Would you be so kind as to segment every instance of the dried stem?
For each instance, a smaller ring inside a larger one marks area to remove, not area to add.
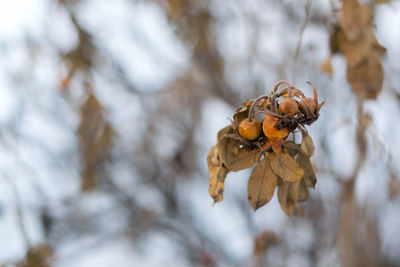
[[[291,89],[294,95],[300,98],[305,98],[305,96],[301,90],[296,87],[292,86],[291,85]],[[283,88],[277,95],[278,97],[281,96],[287,92],[285,91],[289,88],[287,87]]]
[[[288,83],[290,82],[284,81],[281,81],[277,82],[274,86],[273,91],[272,89],[271,94],[275,94],[278,89],[280,86],[280,85],[284,84],[288,86],[290,89],[291,85]]]
[[[313,88],[314,100],[316,107],[318,107],[318,98],[317,91],[315,87],[312,83],[313,82],[307,81],[307,85],[308,84]]]
[[[301,26],[300,30],[299,37],[296,49],[294,56],[294,60],[295,62],[298,58],[300,54],[300,52],[303,36],[305,30],[310,17],[311,12],[312,0],[308,0],[305,7],[305,17]]]
[[[251,122],[253,118],[254,114],[254,110],[257,103],[261,100],[268,98],[270,96],[264,95],[263,95],[259,97],[254,100],[250,108],[248,116],[248,120]]]
[[[277,108],[276,105],[276,97],[277,97],[275,93],[274,93],[271,98],[271,111],[275,113],[276,113]]]

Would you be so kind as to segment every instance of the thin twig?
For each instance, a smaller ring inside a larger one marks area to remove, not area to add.
[[[305,11],[306,15],[301,26],[300,30],[299,37],[297,45],[295,54],[294,55],[294,60],[295,62],[298,58],[300,53],[302,41],[305,29],[309,20],[311,12],[312,0],[308,0],[305,7]]]

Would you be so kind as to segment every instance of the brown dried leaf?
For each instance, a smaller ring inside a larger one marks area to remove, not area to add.
[[[358,64],[367,57],[371,50],[378,52],[378,54],[383,54],[386,50],[378,41],[375,36],[372,28],[370,27],[363,32],[363,33],[358,39],[354,40],[349,40],[341,29],[337,28],[336,30],[337,32],[333,35],[336,39],[336,44],[337,42],[338,49],[345,57],[349,66],[354,66]]]
[[[225,166],[223,163],[220,166],[220,168],[217,174],[217,177],[218,181],[223,182],[224,182],[225,179],[229,171]]]
[[[51,264],[51,259],[54,255],[54,251],[52,247],[46,244],[39,244],[41,245],[37,245],[34,247],[30,247],[27,252],[25,257],[24,260],[16,264],[15,266],[20,267],[49,267],[53,264]]]
[[[278,178],[269,165],[269,158],[264,158],[260,163],[256,165],[251,174],[250,178],[248,182],[248,200],[254,210],[256,210],[261,207],[268,203],[273,196],[277,183]]]
[[[379,52],[375,51],[371,51],[366,58],[356,66],[348,66],[347,71],[347,79],[354,93],[360,97],[364,99],[376,99],[377,95],[381,92],[382,88],[383,78],[383,68],[380,59]]]
[[[223,161],[226,166],[230,171],[234,171],[234,172],[249,168],[253,166],[253,165],[257,163],[260,157],[260,150],[258,149],[248,150],[244,148],[239,148],[234,142],[230,142],[224,158],[223,157]]]
[[[81,116],[80,123],[77,132],[79,139],[79,144],[82,161],[81,178],[82,178],[81,191],[84,192],[94,189],[96,187],[97,181],[104,168],[104,164],[109,156],[114,144],[115,131],[110,123],[105,120],[103,107],[95,95],[90,94],[85,102],[80,108]]]
[[[359,39],[363,32],[366,27],[372,22],[373,16],[373,11],[371,6],[364,6],[360,4],[358,0],[344,0],[342,8],[340,12],[339,23],[340,26],[343,30],[346,36],[350,40],[355,40]]]
[[[371,45],[373,47],[370,49],[376,52],[380,55],[384,54],[387,50],[387,49],[380,44],[376,38],[374,34],[374,38],[373,41]],[[373,30],[370,31],[373,32]]]
[[[210,166],[215,166],[219,167],[222,164],[219,156],[217,147],[216,145],[212,147],[211,148],[207,156],[207,162],[210,169]],[[217,171],[215,175],[219,174],[218,173]],[[213,171],[215,171],[214,169]]]
[[[296,162],[303,168],[304,172],[304,174],[302,178],[306,187],[315,188],[315,185],[317,181],[316,176],[315,174],[311,163],[309,157],[301,153],[298,153],[297,157],[296,155]]]
[[[368,54],[370,50],[375,37],[371,31],[369,34],[364,34],[360,36],[360,38],[352,41],[347,39],[343,31],[340,29],[336,36],[339,50],[345,57],[349,66],[353,66],[357,64],[365,58]]]
[[[280,156],[276,156],[274,152],[269,155],[270,159],[270,165],[272,169],[277,175],[281,177],[283,181],[288,182],[295,182],[299,180],[300,180],[304,173],[303,169],[299,166],[296,162],[286,151],[282,150]]]
[[[301,202],[307,200],[309,197],[309,193],[307,188],[303,179],[301,181],[300,179],[299,187],[298,202]]]
[[[333,70],[331,62],[331,59],[329,58],[327,59],[323,62],[321,63],[320,68],[321,70],[327,74],[328,74],[328,75],[330,79],[332,78]]]
[[[288,216],[292,214],[294,210],[295,205],[298,201],[299,197],[299,187],[300,181],[298,181],[293,183],[289,182],[284,182],[280,185],[278,187],[278,198],[280,205],[282,209]]]
[[[310,157],[314,154],[315,148],[312,138],[309,135],[305,130],[301,129],[302,137],[302,141],[300,146],[305,155],[306,155],[309,157]]]
[[[338,36],[337,36],[341,30],[339,25],[335,24],[334,26],[333,24],[333,28],[330,34],[329,39],[329,47],[332,55],[333,54],[338,53],[339,51]]]
[[[293,212],[296,204],[299,202],[307,200],[309,198],[309,194],[308,190],[305,185],[303,180],[299,180],[299,181],[291,183],[292,182],[284,182],[278,186],[278,198],[280,205],[282,209],[287,215],[291,215]]]
[[[225,127],[218,132],[217,137],[217,141],[219,142],[222,138],[223,135],[227,134],[231,134],[233,133],[233,129],[232,125],[229,125]]]
[[[208,192],[210,196],[214,199],[214,203],[219,202],[223,200],[224,182],[225,177],[228,172],[225,167],[220,160],[218,153],[217,147],[213,146],[210,150],[207,157],[207,161],[209,170],[209,188]]]
[[[167,13],[168,17],[174,18],[178,18],[181,17],[184,11],[184,5],[182,4],[182,0],[168,0],[168,6]]]
[[[246,148],[240,148],[238,144],[231,138],[223,138],[223,134],[232,134],[233,130],[232,126],[227,126],[218,133],[219,140],[216,146],[218,151],[219,156],[222,162],[229,171],[238,171],[252,167],[253,165],[257,163],[260,156],[260,149],[254,149],[250,150]]]
[[[241,105],[243,106],[238,107],[235,111],[234,115],[233,116],[233,120],[234,118],[235,122],[239,123],[244,119],[248,117],[249,112],[252,102],[248,101],[245,102]]]
[[[264,231],[266,232],[263,232],[254,239],[254,246],[253,255],[259,257],[257,256],[261,256],[270,246],[275,244],[279,242],[279,241],[276,235],[272,232]]]

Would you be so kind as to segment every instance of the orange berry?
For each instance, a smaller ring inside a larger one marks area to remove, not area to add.
[[[299,106],[301,113],[304,113],[302,114],[307,115],[307,108],[313,114],[317,113],[316,112],[317,107],[315,103],[314,99],[307,97],[305,98],[304,98],[300,101]]]
[[[263,123],[263,131],[266,137],[270,140],[276,141],[280,140],[284,140],[289,134],[289,130],[286,128],[278,129],[275,127],[279,119],[278,117],[267,115],[264,120]]]
[[[293,117],[299,110],[298,104],[296,100],[290,98],[286,98],[280,103],[279,108],[279,110],[280,114],[285,115],[289,115],[287,116]]]
[[[262,126],[261,128],[261,123],[255,119],[251,120],[251,121],[247,118],[246,118],[239,123],[238,129],[240,136],[248,140],[252,140],[250,141],[257,139],[261,136]]]

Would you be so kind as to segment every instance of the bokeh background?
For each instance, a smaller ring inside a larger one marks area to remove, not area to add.
[[[351,27],[364,30],[356,7],[343,16],[342,4],[357,6],[357,0],[300,0],[296,1],[228,0],[14,0],[0,3],[0,266],[59,267],[86,266],[400,266],[400,30],[400,1],[360,1],[373,15],[368,22],[370,32],[386,50],[376,59],[382,64],[383,82],[372,80],[376,71],[362,72],[356,91],[348,81],[349,54],[338,52],[330,37],[340,24],[340,16],[353,17]],[[247,201],[247,180],[251,170],[230,173],[225,182],[224,200],[214,205],[208,191],[207,151],[215,144],[217,131],[226,126],[236,107],[244,101],[269,92],[278,80],[287,80],[311,95],[312,91],[305,81],[312,81],[318,90],[320,99],[326,101],[318,121],[308,128],[316,147],[312,161],[318,180],[309,200],[298,205],[290,218],[281,210],[276,196],[265,206],[254,213]],[[376,99],[362,95],[370,83],[379,84],[373,88]],[[356,45],[350,56],[359,53]]]

